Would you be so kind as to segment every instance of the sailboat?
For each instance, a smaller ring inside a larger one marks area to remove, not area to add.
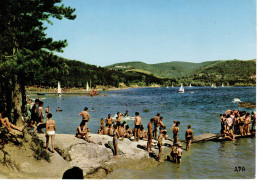
[[[179,90],[179,93],[184,93],[184,88],[182,83],[181,86]]]
[[[61,96],[62,92],[61,93],[61,88],[60,81],[58,81],[58,96]]]
[[[224,84],[222,82],[222,87],[224,87]]]
[[[86,91],[89,91],[89,86],[87,81],[86,86]]]
[[[192,87],[190,83],[189,87]]]
[[[174,87],[172,83],[172,89]]]
[[[168,86],[165,88],[170,88]]]
[[[216,88],[217,88],[215,84],[214,86],[213,83],[211,87]]]

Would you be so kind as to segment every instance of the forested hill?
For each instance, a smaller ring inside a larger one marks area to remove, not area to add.
[[[197,70],[194,75],[190,77],[191,81],[199,83],[200,82],[210,83],[214,83],[218,85],[222,84],[222,83],[226,85],[237,85],[235,86],[244,85],[255,85],[256,81],[256,60],[250,60],[246,61],[238,60],[229,60],[227,61],[218,61],[209,65],[204,66]]]
[[[215,61],[210,61],[199,63],[186,62],[174,61],[175,62],[170,62],[154,64],[148,64],[141,62],[133,62],[119,63],[107,66],[107,68],[113,69],[116,70],[120,70],[142,72],[149,74],[153,74],[155,76],[162,78],[177,78],[186,77],[192,75],[198,69],[206,65],[208,65],[217,62]]]

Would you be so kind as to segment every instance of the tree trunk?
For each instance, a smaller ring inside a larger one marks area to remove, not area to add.
[[[17,126],[21,126],[23,125],[22,118],[22,98],[21,87],[18,81],[18,76],[16,75],[14,75],[13,82],[13,94],[12,98],[13,106],[13,110],[14,122]]]

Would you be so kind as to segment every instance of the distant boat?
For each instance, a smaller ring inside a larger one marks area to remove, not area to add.
[[[222,82],[222,87],[224,87],[224,84]]]
[[[215,84],[214,86],[213,83],[211,87],[216,88],[217,88]]]
[[[233,103],[240,102],[242,101],[238,98],[234,98],[233,101]]]
[[[60,81],[58,81],[58,95],[60,96],[62,94],[61,89]]]
[[[179,93],[184,93],[184,88],[182,83],[181,86],[179,90]]]
[[[172,83],[172,89],[174,87]]]
[[[45,95],[45,93],[37,93],[37,95]]]
[[[192,87],[190,83],[189,87]]]
[[[168,86],[165,88],[170,88]]]
[[[89,91],[89,86],[87,81],[86,86],[86,91]]]

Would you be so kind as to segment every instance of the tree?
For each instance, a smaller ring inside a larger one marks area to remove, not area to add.
[[[37,68],[32,71],[36,72],[39,64],[39,59],[35,59],[35,56],[44,50],[62,52],[62,49],[67,46],[66,40],[55,41],[51,38],[48,38],[45,32],[46,28],[45,22],[52,24],[50,20],[52,17],[60,20],[64,18],[73,20],[77,16],[73,14],[75,10],[70,7],[65,7],[61,2],[61,0],[50,0],[46,1],[38,0],[0,0],[0,45],[1,43],[0,52],[0,75],[6,75],[1,77],[2,82],[0,86],[6,85],[9,81],[10,85],[6,88],[10,91],[3,91],[3,87],[0,88],[1,94],[4,93],[1,97],[1,99],[4,103],[0,106],[10,114],[11,109],[10,106],[14,108],[14,115],[18,115],[17,120],[21,124],[21,118],[22,110],[21,112],[22,102],[25,103],[25,88],[24,81],[28,72],[30,72],[32,68]],[[10,93],[6,94],[6,92],[11,92],[13,102],[10,104]]]

